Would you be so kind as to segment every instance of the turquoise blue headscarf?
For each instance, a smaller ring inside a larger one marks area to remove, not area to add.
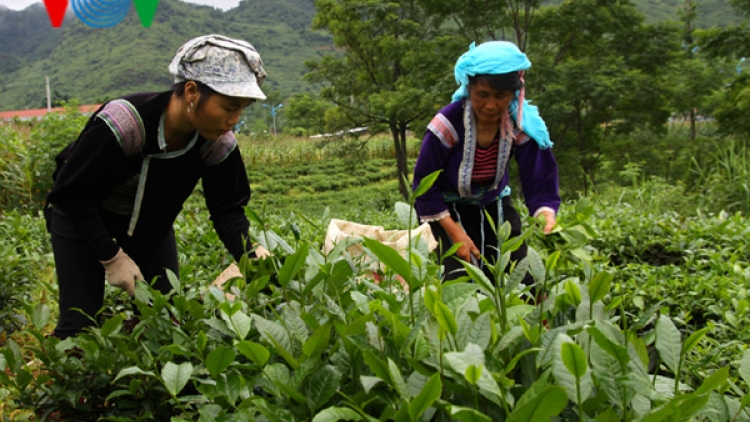
[[[455,79],[460,86],[453,95],[452,102],[466,99],[469,95],[468,88],[470,76],[489,74],[502,74],[516,72],[521,72],[521,79],[524,71],[532,66],[526,55],[515,44],[505,41],[491,41],[483,43],[478,46],[472,43],[469,50],[460,56],[456,63],[454,70]],[[553,144],[550,140],[546,124],[539,114],[537,107],[530,104],[524,97],[525,91],[523,87],[516,94],[509,107],[511,114],[519,127],[528,135],[535,140],[542,149],[550,148]],[[519,98],[521,106],[519,108]]]

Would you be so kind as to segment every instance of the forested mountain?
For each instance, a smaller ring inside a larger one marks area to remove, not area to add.
[[[315,10],[311,0],[249,0],[241,2],[239,6],[226,12],[207,6],[198,6],[174,0],[161,0],[151,28],[143,28],[134,8],[123,22],[110,29],[88,28],[71,14],[67,16],[61,28],[51,28],[46,12],[41,4],[20,11],[0,10],[0,70],[4,76],[0,84],[0,110],[44,107],[45,103],[45,76],[49,76],[54,99],[78,98],[87,103],[96,102],[132,91],[166,89],[173,82],[166,68],[178,47],[192,37],[210,33],[218,33],[250,41],[261,54],[268,74],[267,86],[289,94],[305,89],[303,79],[304,61],[319,55],[321,50],[330,49],[332,41],[326,34],[316,33],[309,29]]]
[[[45,75],[50,77],[53,100],[77,98],[86,103],[97,102],[132,91],[166,89],[172,82],[166,68],[176,49],[189,38],[209,33],[218,33],[247,40],[257,48],[263,58],[268,73],[267,86],[280,91],[284,96],[311,89],[303,80],[305,60],[318,57],[333,46],[328,34],[312,31],[309,26],[315,14],[314,0],[244,0],[235,8],[225,12],[211,7],[194,5],[175,0],[161,0],[151,28],[143,28],[133,7],[125,20],[114,28],[104,30],[85,27],[70,11],[61,28],[52,28],[41,2],[19,12],[0,7],[0,70],[4,78],[0,82],[0,110],[45,107]],[[726,0],[704,0],[699,5],[697,26],[725,26],[739,21]],[[635,0],[648,21],[678,19],[682,2],[678,0]]]

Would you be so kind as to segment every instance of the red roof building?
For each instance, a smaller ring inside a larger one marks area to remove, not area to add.
[[[49,112],[47,108],[10,111],[0,111],[0,121],[11,121],[17,118],[20,120],[25,120],[40,119],[48,113],[62,112],[64,109],[60,107],[56,107],[51,109]],[[89,114],[97,110],[102,104],[95,104],[93,105],[83,105],[78,107],[80,111],[85,114]]]

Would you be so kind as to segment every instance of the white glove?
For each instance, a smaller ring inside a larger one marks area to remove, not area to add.
[[[131,298],[135,295],[135,280],[145,280],[137,264],[120,248],[117,254],[112,259],[105,261],[100,261],[104,267],[105,271],[105,275],[108,283],[113,286],[118,287],[126,291]]]

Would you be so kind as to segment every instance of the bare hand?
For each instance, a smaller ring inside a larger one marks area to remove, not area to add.
[[[554,212],[544,210],[539,214],[545,217],[545,225],[543,230],[544,234],[550,234],[551,232],[554,228],[556,224],[556,218]]]
[[[470,237],[463,232],[463,235],[458,237],[457,239],[453,239],[454,244],[461,243],[461,245],[457,251],[456,254],[459,258],[467,262],[472,262],[472,256],[478,260],[480,259],[480,252]]]

